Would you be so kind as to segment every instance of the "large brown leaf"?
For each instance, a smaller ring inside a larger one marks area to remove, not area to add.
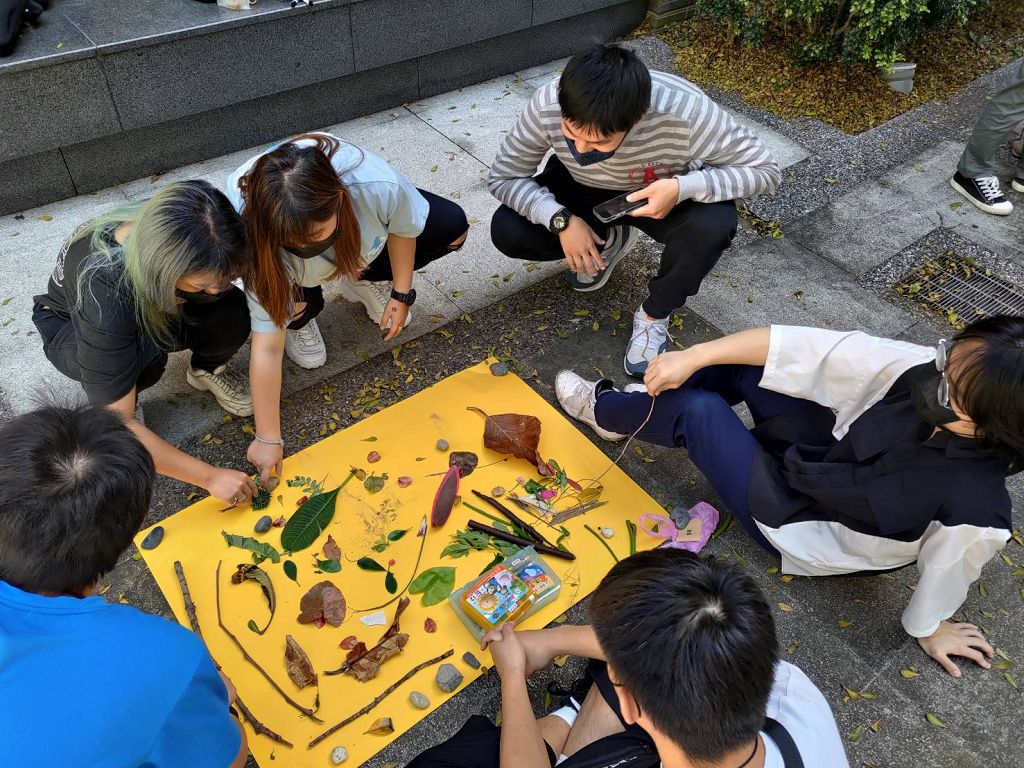
[[[526,460],[539,467],[545,464],[538,451],[541,432],[541,421],[534,416],[509,413],[492,416],[475,407],[468,407],[469,410],[479,413],[485,417],[484,446],[501,454],[509,454]]]
[[[452,464],[442,479],[432,505],[431,518],[431,527],[442,527],[448,519],[454,507],[457,502],[460,476],[460,471],[458,465]]]
[[[285,663],[288,676],[300,689],[317,683],[317,676],[313,669],[312,664],[307,654],[298,644],[291,635],[286,635]]]
[[[310,588],[300,601],[300,614],[297,621],[304,624],[313,623],[321,619],[336,627],[341,625],[345,618],[347,607],[345,597],[339,589],[329,581],[322,581]]]
[[[376,677],[380,670],[380,666],[388,659],[400,653],[409,640],[409,635],[400,632],[400,618],[410,602],[408,597],[402,597],[398,604],[393,622],[375,646],[366,651],[365,644],[360,643],[348,653],[346,660],[339,669],[327,674],[345,673],[362,682],[366,682]]]

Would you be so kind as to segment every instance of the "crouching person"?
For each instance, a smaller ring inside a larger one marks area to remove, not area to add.
[[[636,554],[616,564],[595,591],[589,607],[592,626],[568,626],[532,631],[515,631],[510,623],[484,637],[501,678],[503,723],[500,729],[482,716],[473,716],[452,739],[420,755],[408,768],[598,768],[602,766],[690,768],[842,768],[848,764],[833,716],[822,694],[798,668],[778,659],[778,646],[771,609],[761,590],[737,567],[682,550],[662,549]],[[593,658],[587,675],[592,685],[582,686],[581,703],[571,697],[567,706],[539,720],[534,719],[525,678],[564,653]]]
[[[143,765],[196,768],[243,767],[249,754],[243,731],[228,711],[234,688],[219,673],[200,639],[177,624],[118,603],[109,603],[95,591],[99,577],[111,570],[138,530],[149,506],[155,473],[152,456],[115,413],[99,407],[64,408],[50,406],[21,416],[0,427],[0,640],[0,763],[25,768],[70,764],[103,768]]]

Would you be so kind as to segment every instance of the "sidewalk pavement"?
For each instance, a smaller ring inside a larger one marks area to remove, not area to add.
[[[847,136],[815,120],[784,121],[710,88],[709,93],[762,135],[786,170],[779,195],[747,201],[752,215],[700,292],[672,323],[675,341],[683,346],[756,324],[775,322],[855,328],[929,344],[950,331],[947,324],[894,294],[893,282],[918,264],[953,252],[1018,284],[1024,283],[1024,195],[1009,193],[1019,210],[1005,220],[987,216],[967,205],[947,185],[959,150],[983,104],[1017,64],[978,79],[945,103],[925,105],[859,136]],[[359,306],[332,303],[322,317],[331,362],[315,372],[287,371],[284,437],[297,450],[315,441],[333,411],[340,414],[339,429],[353,422],[352,409],[383,408],[492,353],[504,357],[542,395],[552,401],[554,374],[565,366],[595,378],[608,374],[625,384],[620,364],[631,312],[645,296],[645,284],[657,265],[658,249],[646,238],[599,293],[575,294],[562,281],[558,265],[531,266],[501,257],[488,242],[487,223],[495,205],[483,184],[494,149],[534,89],[556,75],[560,62],[332,127],[333,131],[388,158],[419,185],[459,200],[473,223],[464,251],[425,270],[417,279],[416,320],[395,344],[383,345]],[[899,626],[899,615],[918,577],[914,568],[876,578],[783,579],[749,537],[735,527],[709,545],[709,552],[742,564],[781,607],[775,616],[785,658],[801,666],[822,690],[836,714],[853,766],[1016,767],[1022,698],[1013,669],[985,671],[965,662],[963,679],[953,680],[926,657]],[[86,217],[125,199],[137,199],[170,180],[200,177],[218,183],[255,149],[0,220],[0,256],[7,267],[8,285],[0,291],[0,354],[9,363],[1,382],[0,411],[26,408],[39,381],[72,390],[44,361],[29,321],[30,296],[42,289],[63,238]],[[147,421],[204,459],[244,469],[247,439],[237,420],[226,424],[207,396],[189,392],[182,379],[180,354],[165,381],[145,397]],[[1014,665],[1024,658],[1024,582],[1014,574],[1024,562],[1024,548],[1011,541],[1004,554],[988,565],[959,615],[982,625]],[[683,452],[644,447],[623,457],[622,466],[654,499],[673,506],[718,500]],[[495,714],[500,695],[493,675],[469,686],[369,763],[401,763],[455,731],[470,713]],[[111,598],[122,597],[144,610],[170,615],[166,603],[144,565],[127,555],[107,580]],[[147,524],[184,507],[191,487],[162,478]],[[581,666],[572,662],[530,681],[538,709],[548,680],[571,683]],[[1024,485],[1017,476],[1009,482],[1018,530]],[[585,621],[585,603],[570,612],[570,621]],[[666,61],[666,51],[648,39],[646,49]],[[930,724],[926,713],[934,713],[947,727]],[[612,457],[617,448],[592,437]]]

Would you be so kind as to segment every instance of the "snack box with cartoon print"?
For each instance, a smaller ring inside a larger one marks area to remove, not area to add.
[[[531,546],[520,550],[466,585],[452,593],[449,599],[452,608],[472,634],[479,639],[487,632],[509,621],[519,622],[544,607],[557,597],[561,587],[561,580]]]

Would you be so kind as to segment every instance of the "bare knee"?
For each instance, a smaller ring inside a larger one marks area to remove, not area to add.
[[[465,232],[448,246],[452,250],[457,250],[461,248],[465,242],[468,236],[468,228]]]

